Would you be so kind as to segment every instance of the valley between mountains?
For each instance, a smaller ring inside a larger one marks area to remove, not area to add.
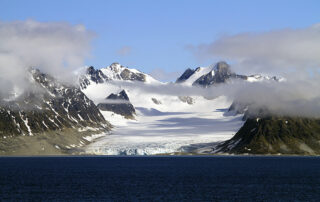
[[[211,95],[209,89],[213,92],[217,86],[231,84],[237,82],[260,83],[264,82],[275,83],[286,82],[285,78],[257,75],[241,75],[234,73],[226,62],[219,62],[208,67],[200,67],[193,69],[188,69],[174,82],[161,82],[142,72],[114,63],[107,67],[99,69],[92,67],[86,67],[82,73],[77,73],[79,85],[67,84],[33,68],[29,69],[27,77],[31,87],[29,91],[21,93],[16,91],[1,99],[0,116],[0,155],[68,155],[72,154],[91,155],[148,155],[171,154],[285,154],[316,155],[320,154],[320,119],[301,117],[290,117],[275,115],[267,109],[254,109],[250,103],[240,103],[223,95],[215,96]]]

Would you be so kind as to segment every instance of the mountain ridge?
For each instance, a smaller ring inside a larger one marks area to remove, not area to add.
[[[258,75],[260,74],[249,75],[251,76],[241,75],[237,74],[231,71],[231,67],[226,62],[222,61],[221,61],[207,67],[198,67],[194,70],[189,68],[183,72],[181,76],[176,80],[176,83],[188,85],[197,86],[208,87],[217,84],[224,83],[228,82],[233,79],[239,79],[250,82],[255,82],[268,80],[281,81],[284,79],[282,78],[278,78],[274,76],[273,77]]]
[[[246,154],[290,154],[313,155],[320,154],[316,142],[320,140],[319,120],[300,117],[281,117],[269,114],[267,109],[255,109],[257,113],[252,113],[252,107],[246,103],[238,103],[235,99],[231,105],[223,96],[213,99],[209,99],[204,96],[187,96],[169,95],[142,89],[149,84],[151,88],[157,85],[163,86],[167,84],[154,79],[149,75],[134,69],[123,66],[118,63],[112,63],[111,65],[101,69],[96,69],[91,66],[86,68],[85,73],[79,76],[79,87],[62,83],[49,75],[41,73],[38,69],[30,69],[30,81],[35,87],[14,98],[0,100],[0,154],[36,154],[62,154],[83,152],[83,146],[87,144],[93,139],[88,136],[101,133],[105,139],[112,127],[109,121],[116,124],[129,125],[139,133],[144,131],[148,134],[158,134],[158,131],[166,131],[171,137],[175,137],[172,131],[189,131],[180,129],[190,127],[194,135],[204,127],[202,138],[207,141],[211,140],[209,129],[217,127],[214,131],[218,134],[223,134],[221,138],[211,138],[222,142],[208,151],[207,154],[227,153]],[[254,75],[247,76],[234,73],[226,62],[219,62],[208,67],[199,67],[194,70],[188,69],[178,78],[175,85],[209,87],[213,88],[217,85],[232,83],[233,79],[239,79],[247,82],[282,81],[282,78]],[[124,151],[117,144],[115,149],[121,153],[139,154],[140,150],[133,152],[132,148]],[[162,151],[180,150],[176,147],[181,143],[177,143],[171,148],[163,148]],[[138,124],[143,119],[145,129],[137,130]],[[144,145],[139,145],[143,152],[152,153],[149,149],[144,150]],[[221,120],[227,121],[231,126],[223,124]],[[190,139],[190,137],[184,137],[192,142],[201,143]],[[183,125],[182,120],[186,121],[190,125]],[[153,126],[161,127],[159,129],[152,128],[145,130]],[[204,118],[196,118],[191,116],[199,116]],[[211,122],[217,124],[211,126]],[[152,123],[149,119],[156,121]],[[198,147],[199,151],[204,149]],[[139,83],[136,87],[135,82]],[[231,139],[223,139],[227,137]]]
[[[259,118],[248,118],[244,124],[236,134],[234,137],[220,144],[214,148],[213,153],[223,153],[246,154],[244,153],[253,154],[285,154],[314,155],[320,155],[320,119],[300,117],[291,117],[269,116]]]
[[[29,70],[31,84],[37,90],[25,92],[14,100],[6,101],[2,100],[0,108],[0,137],[7,142],[15,142],[15,150],[20,150],[13,153],[17,154],[29,154],[28,150],[22,149],[24,147],[29,148],[31,152],[47,153],[45,146],[41,152],[37,150],[31,149],[32,145],[38,144],[44,144],[49,148],[52,153],[62,153],[68,150],[69,145],[83,144],[88,141],[84,140],[83,137],[96,133],[106,132],[110,131],[111,127],[110,123],[106,121],[96,106],[80,89],[70,85],[63,84],[47,74],[42,73],[36,69]],[[10,152],[10,145],[0,144],[0,154]],[[28,140],[34,135],[34,143]],[[49,134],[56,139],[56,143],[51,139]],[[73,137],[67,138],[68,134]],[[36,139],[41,136],[42,140]],[[70,139],[69,143],[66,139]]]

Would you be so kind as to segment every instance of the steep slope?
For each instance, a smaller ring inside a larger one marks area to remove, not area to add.
[[[214,84],[225,83],[227,80],[232,79],[242,79],[246,80],[247,78],[247,76],[239,75],[236,74],[231,72],[230,66],[225,62],[218,62],[208,74],[203,75],[196,80],[193,84],[194,85],[198,85],[206,87]]]
[[[133,106],[130,102],[129,98],[125,90],[123,90],[117,94],[111,94],[105,99],[104,103],[100,103],[96,106],[102,111],[110,111],[123,116],[128,119],[133,119],[135,114],[135,110]]]
[[[177,79],[176,83],[180,83],[186,85],[195,85],[199,86],[206,87],[216,84],[223,83],[227,82],[232,79],[238,79],[245,80],[249,82],[256,82],[268,80],[275,80],[277,81],[282,80],[275,77],[271,77],[259,75],[253,75],[249,76],[236,74],[237,73],[232,72],[230,67],[227,63],[222,61],[208,67],[199,67],[194,70],[190,69],[188,69]]]
[[[201,77],[201,76],[206,75],[213,72],[213,66],[208,66],[210,67],[198,67],[194,70],[193,70],[189,68],[177,79],[176,83],[179,83],[187,85],[192,85],[195,81]]]
[[[83,89],[87,87],[91,82],[96,83],[102,83],[106,80],[108,79],[106,75],[103,74],[101,70],[97,70],[92,66],[91,66],[86,69],[86,75],[81,75],[80,82],[80,87]]]
[[[31,89],[13,100],[9,100],[1,99],[0,108],[0,154],[17,154],[21,155],[34,154],[54,154],[66,152],[71,149],[71,144],[73,147],[89,143],[83,137],[96,133],[109,131],[111,126],[104,118],[96,106],[80,89],[73,86],[64,84],[47,75],[42,73],[39,70],[31,69],[29,77]]]
[[[230,116],[223,115],[231,103],[224,96],[209,100],[201,96],[179,96],[157,91],[163,87],[167,89],[167,83],[163,83],[155,80],[142,82],[138,80],[125,80],[118,74],[110,72],[106,76],[112,79],[106,80],[102,83],[92,81],[86,88],[81,90],[99,106],[104,117],[114,125],[112,135],[104,137],[93,143],[87,146],[87,153],[93,154],[110,155],[150,155],[163,153],[188,152],[191,144],[199,146],[209,143],[230,139],[243,124],[242,115]],[[125,119],[119,112],[113,111],[102,111],[100,103],[111,102],[114,106],[123,104],[121,100],[118,104],[111,100],[107,101],[105,98],[110,95],[115,98],[124,89],[131,103],[134,106],[136,114],[133,119]],[[115,71],[115,68],[107,68],[107,71]],[[150,77],[145,74],[146,78]],[[105,71],[103,67],[102,73]]]
[[[110,81],[137,81],[149,83],[155,82],[159,82],[153,78],[149,75],[141,72],[135,69],[130,69],[117,63],[113,63],[109,66],[104,68],[99,69],[95,69],[95,68],[91,66],[87,68],[85,74],[80,76],[80,85],[81,89],[85,89],[91,84],[95,84],[102,83]]]
[[[245,123],[233,138],[219,145],[214,149],[214,153],[232,153],[241,154],[245,153],[256,154],[294,154],[311,155],[320,154],[320,120],[318,119],[295,117],[287,117],[270,116],[263,118],[248,118]]]
[[[194,70],[193,70],[189,68],[188,68],[176,81],[176,83],[181,83],[189,79],[198,69]]]

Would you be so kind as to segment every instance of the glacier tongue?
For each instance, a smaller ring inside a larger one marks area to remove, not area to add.
[[[190,152],[185,149],[191,149],[199,151],[205,151],[201,149],[209,143],[224,141],[231,138],[239,129],[243,124],[242,115],[234,116],[226,116],[226,112],[232,103],[224,97],[220,97],[210,100],[200,96],[193,96],[189,98],[193,101],[188,103],[177,96],[161,93],[148,91],[136,81],[126,80],[120,82],[115,81],[95,82],[91,82],[87,87],[82,90],[87,96],[97,104],[101,103],[104,99],[112,93],[117,93],[122,90],[126,91],[131,102],[135,108],[137,113],[134,120],[129,120],[119,115],[109,111],[101,111],[102,115],[114,126],[111,135],[107,135],[96,140],[85,148],[85,152],[89,154],[108,155],[150,155],[179,152]],[[150,80],[147,75],[145,83],[155,85],[161,86],[166,84],[156,81]],[[209,68],[197,69],[202,73],[211,69]]]
[[[110,135],[101,138],[86,147],[86,153],[90,154],[107,155],[150,155],[179,152],[189,152],[184,149],[192,145],[200,145],[206,143],[218,142],[230,139],[243,124],[242,116],[226,116],[224,115],[230,104],[222,97],[212,100],[208,100],[198,97],[194,105],[190,105],[182,102],[178,99],[172,99],[171,102],[180,102],[178,103],[167,103],[159,94],[157,98],[164,103],[157,109],[155,103],[153,108],[150,104],[144,103],[147,108],[143,106],[142,100],[140,100],[136,97],[131,97],[136,105],[137,113],[136,120],[129,120],[125,119],[119,115],[114,114],[110,112],[102,112],[105,118],[110,121],[115,127]],[[199,149],[192,146],[193,149]]]

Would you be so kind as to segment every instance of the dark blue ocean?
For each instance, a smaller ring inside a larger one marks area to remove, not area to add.
[[[0,161],[0,201],[14,200],[21,201],[221,201],[320,201],[320,158],[316,157],[18,157],[10,158],[2,157]]]

